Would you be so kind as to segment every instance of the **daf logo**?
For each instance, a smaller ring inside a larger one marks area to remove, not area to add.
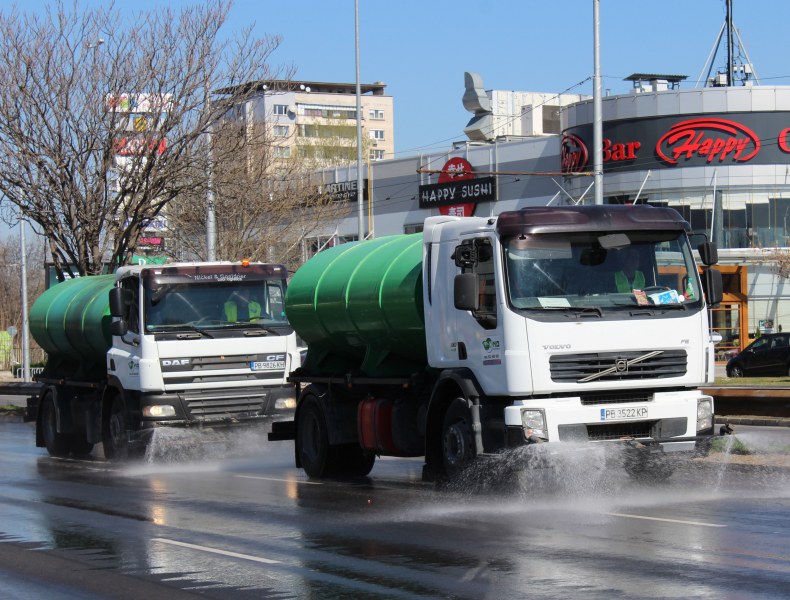
[[[190,364],[190,359],[186,358],[182,359],[161,359],[162,366],[185,366]]]

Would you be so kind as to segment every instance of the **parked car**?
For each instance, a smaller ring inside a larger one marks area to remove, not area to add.
[[[727,362],[726,370],[728,377],[759,376],[790,376],[790,333],[777,333],[773,334],[764,334]]]

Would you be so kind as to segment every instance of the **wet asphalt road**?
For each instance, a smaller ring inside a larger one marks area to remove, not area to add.
[[[378,461],[369,479],[361,482],[310,482],[294,467],[289,443],[267,443],[263,434],[247,432],[228,441],[175,433],[159,436],[155,463],[110,464],[98,458],[90,461],[56,460],[34,446],[32,425],[0,422],[0,595],[4,598],[340,598],[787,598],[790,580],[790,472],[757,465],[688,465],[663,484],[637,484],[617,469],[605,467],[596,457],[574,457],[555,480],[532,493],[525,492],[531,480],[496,491],[461,488],[442,492],[420,481],[421,460],[389,459]],[[742,438],[763,445],[788,444],[790,432],[743,429]]]

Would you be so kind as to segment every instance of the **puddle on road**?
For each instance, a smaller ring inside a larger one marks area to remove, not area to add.
[[[605,520],[627,507],[628,511],[678,505],[690,505],[735,498],[790,498],[790,469],[780,470],[761,464],[759,456],[747,467],[735,463],[739,449],[753,447],[751,438],[760,432],[750,433],[746,436],[728,436],[722,439],[722,451],[711,454],[716,460],[682,458],[672,476],[662,481],[629,476],[622,464],[627,458],[623,450],[613,447],[565,444],[548,452],[542,449],[536,453],[523,449],[512,451],[493,461],[480,461],[462,477],[441,491],[428,494],[430,498],[417,499],[409,511],[376,511],[375,518],[396,521],[443,520],[457,517],[486,519],[495,510],[496,514],[539,518],[538,514],[581,515],[586,519]]]
[[[136,461],[130,461],[123,470],[125,474],[133,476],[160,473],[220,471],[231,465],[238,466],[246,461],[252,461],[256,467],[265,466],[293,466],[293,451],[291,445],[268,442],[267,437],[268,430],[262,429],[234,430],[201,430],[163,427],[155,429],[143,458]]]

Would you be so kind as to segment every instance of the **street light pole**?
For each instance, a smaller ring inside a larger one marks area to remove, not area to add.
[[[362,117],[361,106],[360,62],[359,31],[359,1],[355,0],[355,39],[356,71],[356,111],[357,123],[356,127],[357,139],[357,193],[358,215],[358,240],[361,241],[365,239],[363,200],[362,156],[362,138],[361,121]]]
[[[206,132],[207,154],[207,167],[208,171],[207,176],[206,211],[206,225],[207,261],[216,261],[216,242],[217,238],[215,209],[213,152],[212,148],[213,142],[213,125],[209,122]],[[206,89],[205,106],[207,118],[211,119],[210,97],[208,89]]]
[[[25,221],[20,218],[20,239],[21,261],[21,291],[22,313],[22,350],[23,382],[31,382],[30,369],[30,350],[29,333],[28,310],[27,289],[26,262]]]

